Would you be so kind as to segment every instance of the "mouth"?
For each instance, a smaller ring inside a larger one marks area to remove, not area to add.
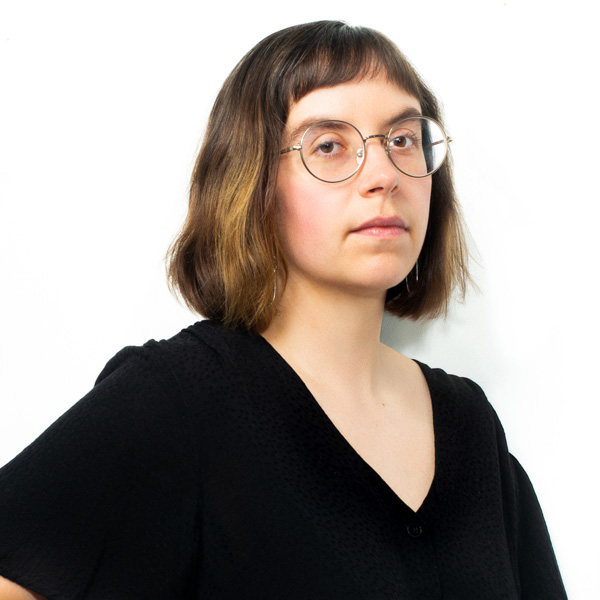
[[[351,233],[376,237],[397,237],[407,232],[408,228],[405,222],[400,217],[378,217],[368,221],[351,231]]]

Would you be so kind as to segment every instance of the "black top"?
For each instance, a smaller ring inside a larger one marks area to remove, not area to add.
[[[497,599],[530,598],[549,600],[566,597],[540,508],[525,472],[509,453],[498,418],[477,384],[421,365],[432,396],[436,454],[434,483],[417,513],[404,504],[340,434],[297,375],[263,338],[226,330],[216,323],[203,321],[168,340],[123,349],[105,367],[92,391],[0,472],[0,574],[51,599],[225,599],[288,600]]]

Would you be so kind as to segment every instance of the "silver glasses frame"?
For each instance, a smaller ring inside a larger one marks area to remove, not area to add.
[[[452,143],[452,138],[447,136],[441,124],[433,118],[420,115],[416,115],[401,119],[393,124],[387,134],[375,134],[364,137],[357,127],[346,121],[334,119],[323,120],[314,123],[308,127],[302,136],[299,144],[281,150],[280,155],[294,151],[299,151],[304,166],[311,175],[317,179],[326,183],[338,183],[351,178],[360,170],[366,159],[366,143],[369,139],[382,138],[382,144],[391,163],[397,170],[410,177],[415,178],[421,178],[428,177],[441,168],[447,158],[450,141]],[[358,134],[362,141],[362,149],[357,149],[357,156],[362,156],[362,160],[351,174],[339,180],[331,181],[319,177],[312,172],[306,164],[302,150],[304,139],[311,129],[323,123],[328,122],[343,123],[353,128]],[[389,143],[390,136],[395,128],[400,124],[406,121],[412,121],[418,119],[429,121],[435,124],[441,131],[444,139],[428,145],[426,148],[443,143],[445,144],[445,150],[444,155],[439,165],[432,171],[424,175],[414,175],[407,173],[398,167],[392,158]]]

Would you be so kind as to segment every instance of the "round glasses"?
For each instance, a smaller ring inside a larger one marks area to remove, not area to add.
[[[360,169],[366,154],[366,141],[373,138],[381,138],[388,157],[397,169],[408,176],[418,178],[429,176],[441,167],[447,154],[448,146],[451,139],[446,136],[440,124],[428,117],[419,116],[402,119],[393,125],[387,135],[377,134],[364,137],[356,127],[348,122],[336,120],[319,121],[308,127],[301,139],[300,144],[281,150],[281,154],[299,150],[304,165],[311,175],[324,182],[334,183],[343,181],[351,177]]]

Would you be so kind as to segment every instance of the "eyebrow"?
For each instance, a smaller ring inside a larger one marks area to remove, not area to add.
[[[289,141],[293,144],[298,136],[302,136],[308,128],[318,122],[327,121],[342,120],[332,118],[328,115],[314,115],[305,119],[289,133]],[[423,116],[421,110],[415,107],[409,107],[396,114],[386,121],[384,123],[383,127],[388,130],[392,125],[401,120],[406,118]]]
[[[420,117],[424,116],[421,110],[415,107],[410,107],[397,114],[383,124],[388,129],[392,127],[396,123],[401,120],[413,117]]]

